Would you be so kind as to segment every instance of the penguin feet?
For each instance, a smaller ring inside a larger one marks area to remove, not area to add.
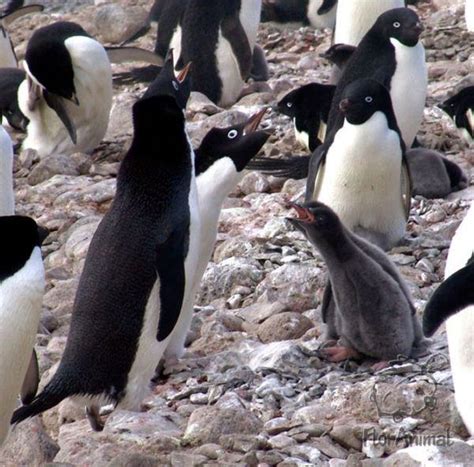
[[[101,419],[100,414],[100,410],[98,406],[94,405],[92,406],[87,406],[86,408],[86,412],[87,418],[93,430],[98,432],[103,431],[105,424],[105,422]]]
[[[372,365],[371,366],[370,368],[375,372],[380,371],[390,366],[390,363],[387,361],[380,361]]]
[[[354,349],[349,347],[337,346],[333,346],[322,349],[322,353],[327,360],[334,363],[341,362],[348,359],[360,359],[361,355]]]

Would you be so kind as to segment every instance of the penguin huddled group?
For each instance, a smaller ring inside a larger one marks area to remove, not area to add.
[[[320,312],[327,329],[321,351],[328,361],[367,360],[376,371],[401,358],[417,358],[429,352],[428,339],[446,318],[457,404],[469,430],[474,434],[474,405],[468,391],[474,377],[473,323],[474,289],[474,225],[471,208],[453,240],[446,269],[446,280],[429,300],[421,326],[409,289],[387,252],[404,241],[413,194],[438,197],[466,187],[469,181],[461,168],[442,154],[422,147],[416,137],[424,115],[428,81],[420,17],[401,0],[353,1],[306,0],[297,3],[274,0],[155,0],[148,19],[159,23],[155,51],[162,68],[133,107],[133,139],[118,171],[115,197],[91,240],[75,297],[65,350],[55,374],[38,394],[39,373],[34,347],[45,284],[40,245],[49,233],[30,218],[14,215],[12,140],[0,125],[0,232],[3,237],[0,266],[0,380],[9,382],[0,384],[0,446],[12,427],[71,398],[84,406],[92,429],[103,430],[103,406],[139,411],[161,359],[168,365],[183,357],[197,291],[216,242],[219,215],[225,200],[240,181],[246,168],[307,180],[304,202],[288,204],[298,215],[287,220],[319,251],[329,271]],[[0,69],[0,110],[12,129],[27,132],[21,148],[35,150],[39,158],[93,152],[107,131],[113,100],[112,59],[114,55],[76,23],[61,21],[38,29],[30,38],[20,70],[10,43],[0,26],[0,58],[13,55],[15,59]],[[278,103],[277,110],[293,119],[296,137],[312,154],[284,159],[255,158],[268,140],[271,132],[258,129],[268,109],[262,108],[241,122],[225,128],[212,128],[195,148],[187,132],[186,107],[192,92],[199,92],[219,106],[228,107],[237,102],[248,82],[268,79],[270,71],[256,37],[261,17],[267,21],[301,22],[316,28],[334,28],[334,44],[325,56],[335,64],[331,83],[311,83],[290,92]],[[441,105],[472,139],[472,87],[466,87]]]

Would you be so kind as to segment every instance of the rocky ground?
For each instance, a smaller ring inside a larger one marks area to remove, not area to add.
[[[319,254],[285,222],[285,202],[301,198],[305,181],[283,180],[248,172],[226,202],[221,215],[217,245],[199,291],[186,357],[175,366],[167,379],[158,381],[140,413],[116,411],[109,418],[103,433],[92,432],[82,410],[68,402],[17,427],[0,456],[0,465],[154,466],[229,465],[316,465],[345,466],[400,465],[472,465],[474,449],[455,409],[445,333],[440,330],[433,340],[431,355],[418,361],[403,361],[375,375],[365,364],[329,364],[320,356],[322,326],[319,310],[326,268]],[[75,291],[91,237],[114,197],[116,173],[132,136],[130,106],[146,87],[120,78],[115,84],[114,106],[108,135],[93,155],[45,158],[39,162],[32,152],[21,152],[15,160],[15,188],[18,213],[32,216],[52,231],[42,250],[48,279],[37,347],[43,384],[52,374],[64,348]],[[448,119],[436,107],[474,67],[473,37],[466,33],[462,10],[457,1],[422,0],[417,8],[427,29],[424,34],[430,78],[428,103],[419,139],[425,146],[441,150],[465,169],[472,186],[445,199],[414,198],[407,233],[407,244],[390,252],[411,289],[419,314],[442,278],[450,240],[474,194],[473,177],[474,150],[464,142]],[[330,46],[330,34],[306,28],[292,29],[263,25],[259,37],[269,60],[271,79],[256,92],[243,97],[231,110],[223,110],[197,96],[192,96],[188,110],[189,131],[195,144],[211,126],[230,124],[264,106],[273,106],[282,95],[299,84],[329,79],[330,67],[318,55]],[[120,10],[102,1],[39,2],[53,6],[46,13],[18,20],[11,34],[20,57],[34,28],[59,19],[73,19],[104,41],[119,41],[145,17],[150,0],[110,2],[132,8],[130,18],[118,21]],[[263,123],[274,131],[264,150],[268,156],[304,153],[295,141],[289,120],[270,110]],[[153,49],[153,31],[136,44]],[[128,69],[115,67],[117,74]]]

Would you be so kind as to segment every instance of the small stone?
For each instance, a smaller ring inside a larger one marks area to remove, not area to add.
[[[344,447],[348,449],[354,449],[358,451],[362,450],[362,441],[355,436],[353,428],[349,425],[335,425],[329,434],[329,436],[340,444]]]
[[[99,36],[103,42],[116,43],[120,43],[128,39],[136,33],[146,24],[148,13],[143,8],[136,6],[127,6],[127,10],[118,4],[108,4],[99,7],[95,19],[95,25]]]
[[[304,333],[314,326],[314,323],[308,318],[301,313],[289,312],[283,312],[270,317],[261,324],[257,330],[257,334],[261,341],[265,343],[287,340],[300,338]]]
[[[252,193],[264,193],[268,191],[270,187],[269,183],[266,177],[262,174],[258,172],[247,172],[241,181],[238,186],[242,193],[248,195]]]
[[[283,434],[280,434],[269,438],[268,443],[271,448],[280,450],[289,446],[295,445],[296,441],[292,438],[288,436]]]
[[[171,452],[171,467],[190,467],[201,466],[207,463],[208,459],[206,456],[178,451]]]
[[[57,155],[44,157],[32,170],[28,178],[28,183],[31,185],[37,185],[49,179],[58,174],[67,175],[78,176],[80,173],[77,161],[69,156],[58,154]]]

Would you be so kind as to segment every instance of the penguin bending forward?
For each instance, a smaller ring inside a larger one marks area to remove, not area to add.
[[[45,283],[45,277],[40,247],[45,233],[31,218],[20,216],[0,217],[1,240],[0,245],[0,355],[0,447],[10,431],[10,420],[20,393],[23,402],[27,403],[35,396],[39,380],[38,369],[34,345],[40,319]]]
[[[121,165],[117,180],[117,192],[111,207],[99,225],[90,245],[73,307],[70,329],[64,353],[57,371],[45,388],[31,403],[15,411],[12,420],[14,424],[47,410],[68,397],[73,397],[84,404],[92,427],[97,430],[104,428],[99,416],[99,405],[108,404],[137,411],[148,392],[150,381],[157,365],[166,348],[183,306],[192,290],[192,277],[198,265],[197,255],[200,229],[194,170],[194,154],[186,134],[184,114],[176,100],[181,84],[178,80],[173,87],[166,89],[164,94],[140,99],[133,107],[134,134],[131,147]]]
[[[35,149],[41,157],[53,154],[71,154],[75,152],[91,153],[106,134],[112,102],[112,76],[110,62],[103,46],[88,35],[82,27],[72,22],[58,22],[36,30],[28,44],[23,65],[28,76],[20,86],[18,93],[19,106],[24,115],[30,120],[27,130],[27,136],[23,143],[23,149]]]

